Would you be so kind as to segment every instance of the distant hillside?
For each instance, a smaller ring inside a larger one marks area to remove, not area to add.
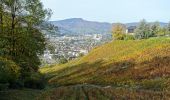
[[[110,33],[111,31],[112,25],[111,23],[97,22],[91,21],[87,21],[81,18],[71,18],[73,19],[69,19],[57,21],[51,21],[52,24],[59,27],[59,29],[60,33],[65,34],[101,34]],[[126,23],[126,25],[127,27],[132,26],[136,26],[140,23],[137,22],[133,22],[135,23]],[[163,26],[167,25],[167,23],[160,22],[160,25]]]
[[[73,19],[69,19],[58,21],[51,21],[52,24],[59,27],[59,31],[64,34],[97,34],[95,33],[100,34],[109,33],[111,28],[111,24],[109,23],[105,23],[97,22],[87,21],[80,18],[71,18]]]

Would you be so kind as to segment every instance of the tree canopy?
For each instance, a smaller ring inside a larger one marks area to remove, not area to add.
[[[118,40],[123,40],[124,38],[124,36],[126,32],[126,26],[120,23],[117,23],[113,25],[112,29],[112,33],[113,39]]]
[[[33,72],[37,72],[38,70],[38,66],[40,65],[39,54],[40,56],[43,52],[45,48],[46,42],[45,43],[45,38],[41,30],[42,23],[46,22],[48,20],[51,15],[51,10],[49,9],[44,9],[43,4],[39,1],[41,0],[0,0],[0,56],[7,59],[14,61],[17,65],[21,67],[21,73],[22,77],[24,77],[24,73]]]
[[[148,37],[152,36],[152,34],[150,30],[150,25],[146,22],[147,21],[143,19],[139,24],[136,29],[135,32],[135,36],[137,39],[141,39],[150,38]]]

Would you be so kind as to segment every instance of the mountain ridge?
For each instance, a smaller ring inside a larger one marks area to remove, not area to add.
[[[50,23],[59,28],[59,32],[62,34],[104,34],[111,33],[111,29],[113,24],[114,24],[116,23],[103,22],[91,21],[85,20],[81,18],[69,18],[71,19],[67,19],[56,21],[50,21]],[[124,23],[127,27],[132,26],[136,26],[140,23],[138,22],[133,22],[131,23]],[[160,22],[160,26],[166,26],[167,24],[168,23]],[[152,24],[154,22],[148,22]]]
[[[110,33],[111,25],[110,23],[103,22],[87,21],[81,18],[71,18],[73,19],[68,19],[57,21],[51,21],[51,24],[55,25],[53,26],[57,26],[59,27],[59,31],[63,34],[94,34],[98,33],[96,34]]]

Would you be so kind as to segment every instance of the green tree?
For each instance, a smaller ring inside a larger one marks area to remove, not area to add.
[[[158,36],[165,36],[167,33],[168,32],[166,27],[162,27],[162,29],[161,27],[157,35]]]
[[[155,36],[159,34],[160,29],[160,25],[159,22],[155,22],[155,24],[154,22],[152,26],[151,24],[151,36]]]
[[[64,64],[68,62],[68,61],[65,57],[62,57],[61,59],[60,57],[59,64]]]
[[[169,35],[170,37],[170,21],[167,26],[167,35]]]
[[[49,40],[47,42],[46,49],[50,51],[51,54],[55,54],[55,46],[52,42],[51,44]]]
[[[137,27],[135,31],[135,37],[138,39],[146,39],[152,36],[153,36],[151,32],[150,31],[150,25],[144,20],[142,20]]]
[[[5,59],[6,58],[1,58],[0,56],[0,83],[5,83],[3,84],[15,81],[19,78],[20,72],[20,67],[16,65],[13,61]]]
[[[112,33],[113,39],[118,40],[124,40],[126,31],[126,29],[125,25],[124,25],[120,23],[117,23],[113,25],[112,29]]]
[[[42,27],[42,23],[46,22],[49,18],[51,15],[51,10],[47,9],[44,9],[42,3],[38,0],[0,0],[0,56],[11,60],[21,67],[21,72],[24,79],[24,73],[32,72],[36,72],[38,71],[38,67],[40,64],[39,55],[41,55],[44,51],[46,43],[45,40],[43,33],[41,31]]]

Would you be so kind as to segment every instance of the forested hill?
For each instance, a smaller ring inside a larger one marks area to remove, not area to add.
[[[91,21],[87,21],[80,18],[71,18],[73,19],[69,19],[58,21],[51,21],[52,25],[53,23],[54,25],[59,27],[61,33],[68,34],[96,34],[96,33],[100,34],[104,33],[108,33],[112,30],[110,30],[111,28],[111,24],[109,23],[95,22]]]
[[[59,27],[59,31],[64,34],[102,34],[109,33],[111,32],[112,24],[112,23],[101,22],[89,21],[85,20],[81,18],[70,18],[72,19],[68,19],[57,21],[50,21],[50,23],[52,23],[54,25]],[[136,26],[140,23],[136,22],[131,22],[133,23],[125,23],[127,27],[132,26]],[[164,26],[168,24],[166,23],[160,22],[160,26]]]

